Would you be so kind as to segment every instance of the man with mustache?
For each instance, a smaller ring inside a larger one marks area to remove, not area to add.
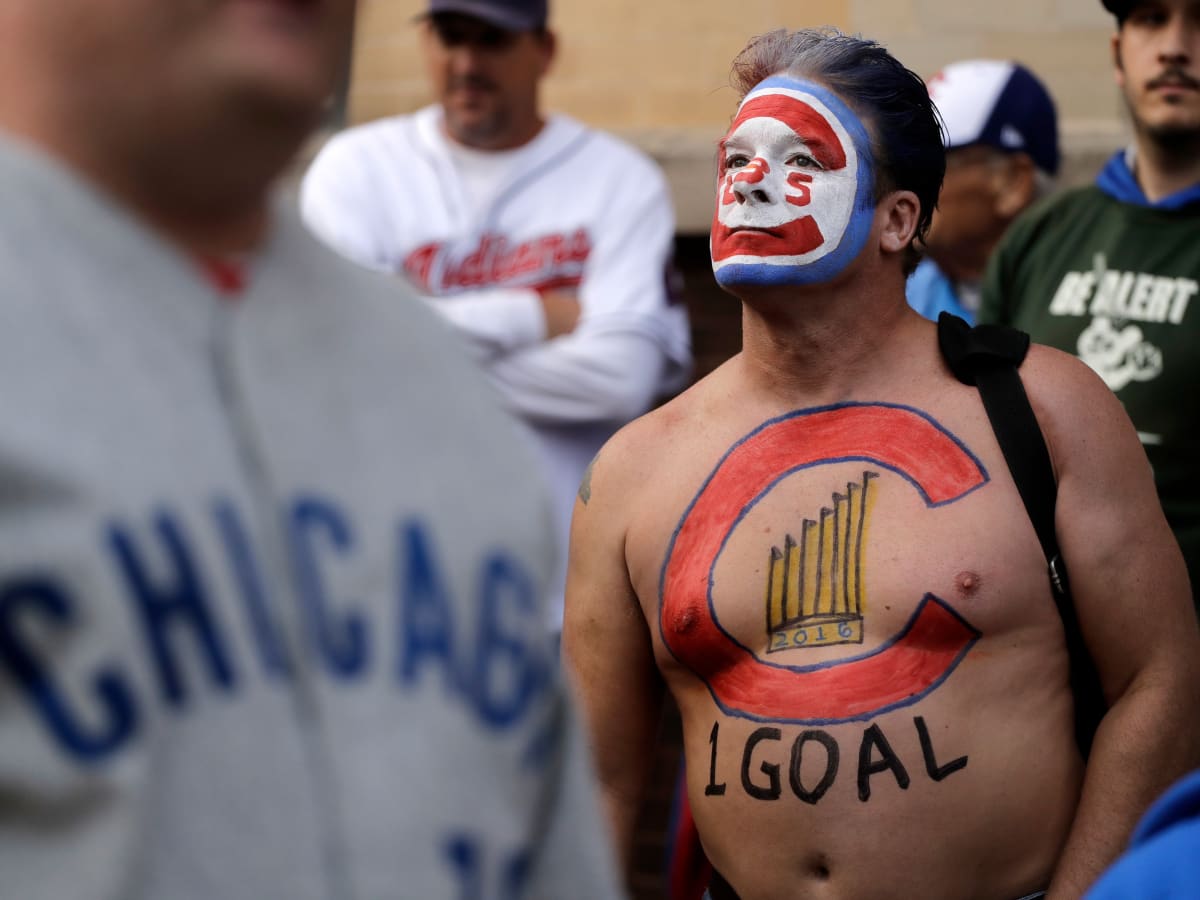
[[[908,306],[904,291],[912,242],[928,228],[946,160],[938,121],[924,84],[877,43],[828,30],[778,31],[755,38],[734,61],[735,86],[743,98],[720,145],[710,252],[717,281],[742,302],[742,351],[689,390],[623,429],[600,452],[574,510],[563,653],[581,688],[614,834],[626,865],[666,693],[680,709],[690,809],[714,875],[712,900],[1075,899],[1122,847],[1139,815],[1171,780],[1200,761],[1200,629],[1191,611],[1183,562],[1161,512],[1137,436],[1110,390],[1081,362],[1049,347],[1030,347],[1019,372],[1047,440],[1057,482],[1056,536],[1074,585],[1074,608],[1109,704],[1086,759],[1076,741],[1068,649],[1045,558],[976,389],[956,379],[940,352],[937,327]]]
[[[396,284],[346,262],[313,239],[273,184],[321,117],[348,53],[355,0],[5,0],[0,6],[0,424],[0,896],[25,900],[323,900],[490,897],[619,897],[580,729],[545,643],[542,601],[551,572],[547,497],[532,488],[537,465],[483,378],[440,322]]]
[[[507,406],[532,433],[555,504],[560,569],[552,587],[550,630],[560,631],[567,533],[576,488],[596,450],[620,425],[645,411],[659,395],[681,386],[690,366],[690,339],[685,308],[667,287],[674,228],[670,197],[662,174],[646,156],[611,136],[540,108],[540,88],[557,52],[546,0],[431,0],[421,24],[423,48],[436,103],[412,114],[384,119],[336,135],[320,153],[302,183],[302,210],[314,232],[353,261],[405,278],[467,342]]]
[[[1053,198],[1021,219],[1003,240],[985,278],[980,320],[1015,325],[1039,341],[1077,355],[1098,373],[1119,398],[1135,424],[1153,468],[1159,497],[1187,561],[1193,589],[1200,583],[1200,490],[1193,473],[1200,447],[1200,421],[1190,400],[1200,379],[1200,99],[1200,0],[1104,0],[1104,7],[1116,17],[1117,29],[1111,41],[1116,79],[1133,125],[1133,145],[1113,156],[1093,184]]]

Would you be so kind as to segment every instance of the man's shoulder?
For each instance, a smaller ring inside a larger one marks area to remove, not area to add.
[[[670,448],[680,436],[703,426],[699,416],[699,401],[704,389],[699,383],[684,390],[659,406],[623,425],[606,443],[598,456],[610,461],[609,465],[619,469],[630,467],[642,472],[650,461],[670,455]]]
[[[1058,220],[1074,215],[1076,211],[1092,206],[1110,202],[1106,195],[1094,183],[1063,188],[1040,199],[1024,212],[1013,225],[1014,228],[1029,227],[1034,224]]]
[[[1097,419],[1125,418],[1120,405],[1112,391],[1094,370],[1073,354],[1043,344],[1033,343],[1020,369],[1023,384],[1044,431],[1049,435],[1090,428]]]
[[[315,236],[289,200],[282,199],[276,205],[276,235],[270,246],[267,264],[285,284],[303,286],[293,301],[296,307],[309,306],[333,311],[333,315],[355,324],[376,322],[378,328],[392,328],[404,333],[405,344],[412,341],[415,333],[428,329],[431,339],[437,341],[448,330],[437,315],[421,302],[404,280],[363,266],[343,256]]]
[[[1064,189],[1040,200],[1023,212],[1005,233],[997,250],[997,258],[1015,260],[1021,263],[1028,261],[1027,251],[1060,240],[1063,232],[1078,233],[1084,227],[1083,222],[1103,214],[1108,207],[1121,205],[1116,201],[1111,199],[1092,183]]]
[[[319,335],[325,352],[357,371],[373,370],[380,379],[398,384],[422,384],[427,398],[435,399],[461,419],[477,419],[481,426],[509,428],[509,416],[503,411],[498,395],[481,368],[472,360],[466,343],[437,313],[421,301],[404,280],[359,265],[344,258],[314,237],[285,202],[276,219],[277,232],[264,265],[260,299],[273,306],[279,315],[285,314],[296,330],[310,336]]]

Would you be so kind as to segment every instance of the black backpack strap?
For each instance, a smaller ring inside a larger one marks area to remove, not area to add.
[[[1041,431],[1027,397],[1018,370],[1028,351],[1031,339],[1024,332],[996,325],[969,326],[962,318],[943,312],[938,321],[939,345],[950,369],[960,382],[978,387],[986,412],[1047,560],[1051,582],[1057,597],[1067,592],[1066,576],[1055,534],[1056,483],[1049,455]]]
[[[1054,525],[1057,484],[1044,438],[1026,394],[1018,370],[1031,345],[1027,333],[997,325],[970,326],[962,319],[944,311],[938,318],[938,344],[950,370],[960,382],[977,387],[994,432],[1047,560],[1048,574],[1056,604],[1063,625],[1071,666],[1071,679],[1076,705],[1076,732],[1081,750],[1086,754],[1105,707],[1098,677],[1082,636],[1070,592],[1066,569],[1061,557]]]

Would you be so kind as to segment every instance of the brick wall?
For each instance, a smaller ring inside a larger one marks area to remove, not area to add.
[[[639,0],[553,0],[552,24],[559,36],[560,54],[543,91],[546,108],[567,112],[591,124],[617,132],[650,152],[663,166],[671,183],[681,232],[706,233],[711,214],[713,153],[736,102],[727,78],[730,61],[749,36],[780,26],[799,27],[830,24],[880,40],[912,69],[927,77],[955,59],[974,57],[1015,58],[1029,66],[1045,80],[1058,103],[1068,170],[1092,167],[1096,157],[1125,141],[1125,127],[1112,77],[1109,41],[1113,24],[1098,0],[814,0],[801,4],[779,0],[695,0],[685,6]],[[361,0],[348,107],[351,123],[413,109],[430,101],[414,18],[424,7],[421,0]]]

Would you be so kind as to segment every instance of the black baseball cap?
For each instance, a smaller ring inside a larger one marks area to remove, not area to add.
[[[443,13],[455,13],[473,17],[509,31],[530,31],[545,27],[548,16],[548,0],[430,0],[427,15],[431,16]]]
[[[1116,17],[1119,23],[1125,19],[1140,0],[1102,0],[1103,6],[1112,14]]]

